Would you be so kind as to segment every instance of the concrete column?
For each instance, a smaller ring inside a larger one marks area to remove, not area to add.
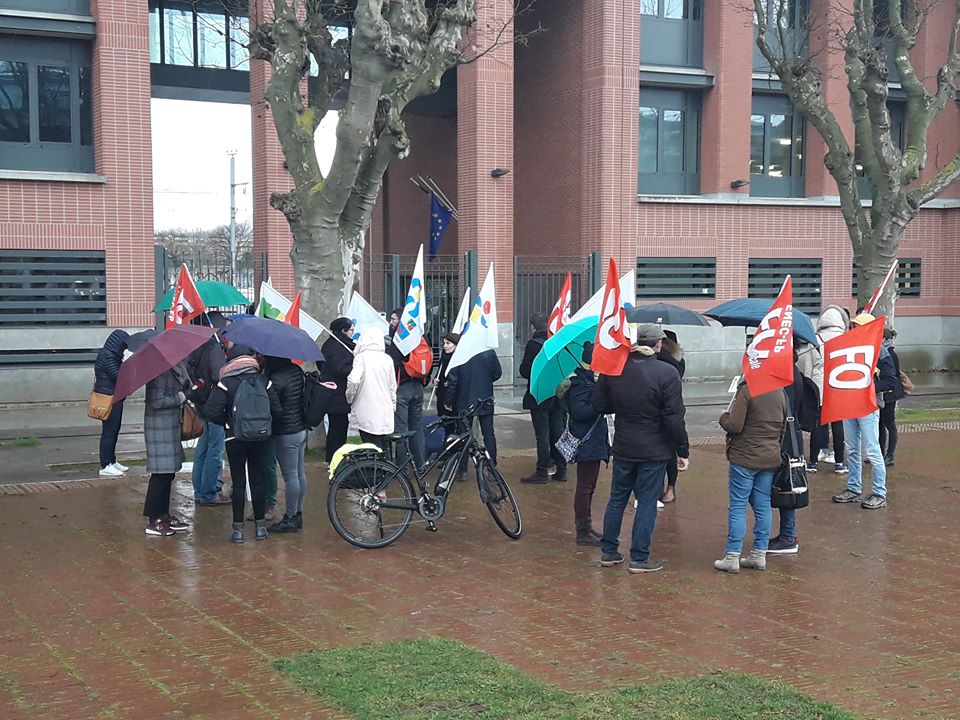
[[[512,42],[505,42],[501,43],[477,61],[458,67],[457,164],[457,189],[460,217],[457,234],[459,253],[477,249],[479,256],[479,276],[481,284],[491,261],[495,263],[498,318],[501,325],[510,324],[513,317],[514,196],[514,50]],[[468,40],[467,57],[491,48],[497,37],[510,38],[513,33],[513,3],[509,0],[492,0],[477,5],[477,21]],[[512,341],[501,327],[501,354],[505,354]],[[510,174],[500,177],[490,177],[495,168],[510,170]],[[505,367],[504,376],[510,378]]]
[[[605,281],[607,257],[614,256],[622,274],[636,263],[639,222],[636,210],[638,146],[639,71],[639,3],[616,0],[585,0],[583,4],[582,130],[582,208],[581,235],[583,252],[602,252]]]

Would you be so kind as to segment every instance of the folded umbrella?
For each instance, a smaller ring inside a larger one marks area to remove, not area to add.
[[[724,326],[758,327],[760,323],[770,309],[773,299],[765,298],[739,298],[720,304],[702,314],[716,320]],[[793,336],[812,345],[819,345],[814,324],[810,317],[794,307],[793,312]]]
[[[251,317],[232,323],[223,330],[223,336],[236,344],[245,345],[264,355],[306,361],[317,361],[325,359],[320,348],[304,330],[270,318]]]
[[[631,323],[653,323],[665,325],[709,326],[709,321],[695,311],[668,303],[655,303],[648,305],[631,308],[626,311],[626,320]]]
[[[196,281],[197,290],[206,307],[229,307],[241,305],[246,306],[251,303],[248,299],[230,284],[217,281],[205,280]],[[170,308],[172,301],[174,289],[172,287],[163,297],[153,311],[164,311]]]
[[[581,358],[584,344],[595,339],[599,320],[598,316],[589,316],[563,326],[561,330],[547,340],[536,357],[531,369],[529,386],[530,392],[539,403],[555,395],[557,386],[572,374],[575,369],[581,365]]]
[[[114,396],[114,403],[118,402],[184,360],[192,351],[206,343],[214,334],[214,328],[191,325],[178,325],[146,341],[132,356],[122,363],[118,376]]]

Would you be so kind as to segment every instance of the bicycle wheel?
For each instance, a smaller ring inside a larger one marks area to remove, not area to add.
[[[327,503],[328,515],[335,530],[346,541],[356,546],[369,549],[385,547],[398,539],[405,532],[411,521],[418,500],[409,481],[392,463],[377,459],[359,461],[337,473],[330,485]],[[407,506],[403,507],[384,507],[385,504]]]
[[[496,466],[490,460],[482,459],[477,467],[478,484],[481,495],[491,515],[498,526],[510,539],[518,539],[522,533],[522,522],[519,509],[512,493],[506,481]]]

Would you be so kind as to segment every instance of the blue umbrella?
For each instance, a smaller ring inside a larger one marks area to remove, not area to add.
[[[236,344],[245,345],[264,355],[307,361],[319,361],[324,359],[322,352],[312,338],[304,331],[288,324],[269,318],[250,317],[230,324],[223,331],[223,336]]]
[[[762,298],[740,298],[725,302],[701,314],[718,321],[723,326],[757,327],[769,310],[773,300]],[[812,345],[819,345],[814,324],[810,317],[794,307],[793,312],[793,331],[795,337]]]

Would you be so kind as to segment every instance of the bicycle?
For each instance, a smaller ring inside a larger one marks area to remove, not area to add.
[[[506,481],[472,430],[473,420],[481,409],[493,405],[490,397],[455,416],[440,419],[437,423],[453,430],[447,437],[442,451],[418,470],[409,451],[409,440],[416,431],[393,434],[387,437],[394,449],[398,444],[405,451],[405,460],[399,465],[379,452],[353,453],[346,456],[332,478],[327,501],[328,514],[335,531],[346,541],[358,547],[369,549],[385,547],[396,541],[410,527],[415,512],[427,522],[427,530],[437,532],[436,522],[444,515],[458,469],[465,466],[469,457],[474,463],[480,496],[499,528],[511,539],[518,539],[522,533],[522,522],[518,506]],[[432,493],[426,478],[442,462],[443,467]],[[409,475],[416,481],[417,491],[413,487]]]

